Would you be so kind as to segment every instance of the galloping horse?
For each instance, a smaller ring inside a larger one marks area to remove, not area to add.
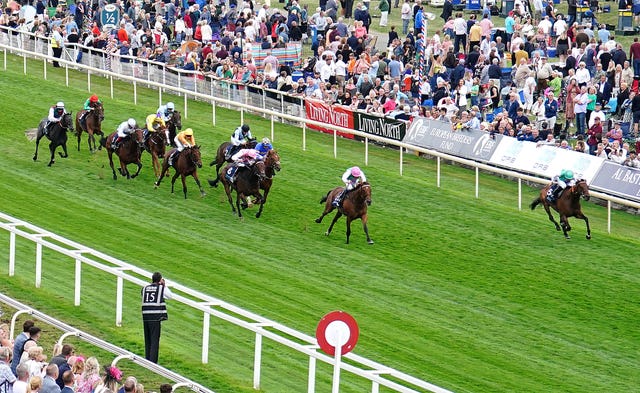
[[[226,152],[228,147],[231,146],[231,142],[224,142],[218,147],[215,160],[211,161],[209,165],[210,166],[216,165],[216,179],[212,182],[216,183],[219,176],[219,171],[222,166],[227,162],[232,162],[231,158],[226,159]],[[255,139],[248,141],[246,145],[242,146],[241,148],[251,149],[255,147],[257,143]],[[216,187],[211,181],[208,182],[213,186]]]
[[[581,212],[580,199],[582,196],[586,200],[590,199],[589,189],[585,179],[580,179],[574,185],[563,190],[559,198],[554,202],[547,201],[547,192],[551,185],[548,185],[541,190],[539,196],[529,205],[533,211],[541,202],[548,215],[550,221],[555,224],[556,230],[560,231],[561,228],[566,239],[570,239],[568,232],[572,229],[568,221],[569,216],[584,220],[586,225],[587,230],[586,239],[591,239],[590,228],[588,218]],[[556,221],[550,211],[550,207],[557,211],[560,216],[560,225]]]
[[[59,152],[60,158],[67,158],[68,156],[66,144],[67,142],[67,130],[74,130],[73,126],[72,115],[71,113],[65,113],[59,122],[57,122],[51,126],[49,131],[46,136],[50,140],[49,149],[51,154],[50,161],[47,166],[50,166],[55,163],[55,150],[61,145],[64,153]],[[43,118],[39,124],[36,139],[36,147],[33,159],[35,161],[37,160],[39,144],[40,140],[44,135],[47,119]]]
[[[223,185],[230,204],[234,215],[237,211],[239,218],[243,218],[240,206],[240,201],[243,201],[242,207],[247,208],[246,198],[252,196],[257,197],[256,202],[262,203],[263,198],[260,192],[260,183],[265,177],[265,162],[259,161],[250,167],[241,167],[237,170],[235,183],[231,183],[226,177],[226,173],[229,166],[225,167],[223,171],[218,176]],[[236,191],[236,204],[234,206],[231,196],[232,189]]]
[[[98,149],[94,135],[97,134],[103,136],[104,134],[101,128],[101,123],[104,119],[104,109],[101,103],[98,103],[91,111],[83,110],[77,112],[75,120],[77,141],[78,141],[78,151],[80,151],[81,136],[83,131],[87,132],[88,136],[88,142],[89,150],[92,154]],[[88,112],[84,120],[84,127],[80,120],[81,116],[87,112]]]
[[[364,231],[366,235],[367,241],[370,245],[374,243],[369,236],[367,225],[367,208],[371,203],[371,187],[368,182],[364,182],[349,192],[347,194],[338,210],[325,234],[328,236],[331,232],[334,225],[341,216],[345,215],[347,219],[346,243],[348,244],[351,232],[351,222],[359,217],[362,221]],[[325,203],[325,208],[321,216],[314,221],[321,224],[323,218],[336,208],[331,204],[335,198],[345,187],[336,187],[320,200],[320,203]]]
[[[154,171],[155,176],[158,177],[161,172],[161,166],[158,159],[160,157],[164,157],[166,151],[165,144],[165,128],[160,127],[157,131],[153,132],[148,132],[144,144],[145,150],[151,154],[152,158],[152,163]]]
[[[267,154],[264,160],[265,166],[265,176],[260,183],[260,189],[264,190],[263,196],[260,202],[260,206],[259,210],[256,214],[256,218],[260,217],[263,210],[263,207],[266,202],[271,186],[272,186],[273,178],[277,172],[281,170],[280,162],[280,158],[276,150],[272,149]]]
[[[117,136],[117,132],[111,133],[106,139],[101,137],[101,145],[106,147],[109,157],[109,161],[112,171],[114,180],[117,180],[117,176],[114,167],[112,154],[115,153],[119,156],[120,166],[119,171],[122,176],[128,179],[137,177],[142,167],[141,158],[142,151],[144,148],[143,143],[143,133],[142,129],[136,129],[134,133],[123,139],[118,147],[115,151],[111,148],[112,142]],[[126,166],[133,163],[137,165],[137,170],[135,174],[131,175]]]
[[[181,130],[182,126],[181,121],[181,116],[180,112],[176,110],[177,111],[173,111],[171,116],[168,121],[167,119],[166,126],[169,133],[169,144],[174,147],[175,147],[174,137],[175,139],[177,132],[176,130]]]
[[[202,187],[197,174],[197,168],[202,168],[202,162],[201,158],[200,147],[196,145],[197,146],[187,147],[181,152],[180,152],[178,157],[174,157],[172,165],[176,172],[172,178],[171,183],[171,193],[174,193],[174,184],[178,176],[181,176],[183,188],[184,198],[187,199],[187,189],[185,180],[187,176],[191,175],[194,179],[199,188],[202,198],[206,195]],[[154,184],[155,188],[158,188],[164,176],[168,173],[169,165],[169,158],[176,149],[173,149],[165,154],[161,172]]]

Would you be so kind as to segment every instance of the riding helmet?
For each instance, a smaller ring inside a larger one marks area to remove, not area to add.
[[[99,99],[97,95],[93,94],[90,98],[90,102],[95,103],[99,101]]]
[[[136,122],[135,119],[131,118],[127,120],[128,126],[132,128],[136,126]]]
[[[269,144],[270,144],[270,142],[269,138],[265,137],[262,139],[262,143],[266,145]]]
[[[243,124],[241,128],[242,132],[244,132],[245,133],[250,131],[250,127],[248,125],[244,124]]]
[[[356,166],[351,169],[351,175],[355,177],[359,177],[363,174],[362,173],[359,167]]]
[[[57,102],[56,107],[60,108],[64,108],[64,103],[60,101],[61,102]]]
[[[168,110],[172,110],[171,111],[175,110],[175,106],[173,102],[168,102],[166,106]]]
[[[193,130],[190,128],[188,128],[184,130],[184,135],[191,136],[193,136]]]
[[[564,175],[566,176],[563,176],[567,179],[572,179],[574,178],[574,174],[572,170],[566,170]]]

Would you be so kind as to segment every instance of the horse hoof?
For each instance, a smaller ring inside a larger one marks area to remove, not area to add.
[[[572,238],[570,236],[566,235],[565,238],[566,240],[570,240]]]
[[[327,231],[326,233],[325,231],[325,236],[329,236],[330,233]]]
[[[117,177],[114,173],[113,178],[113,180],[117,180]]]
[[[210,162],[209,166],[211,167],[212,166],[216,164],[216,163],[217,162],[214,161]]]
[[[320,224],[322,220],[319,218],[314,220],[316,221],[315,222],[319,224],[319,222]]]
[[[374,243],[374,241],[372,240],[368,240],[368,244],[373,245]]]
[[[36,160],[37,162],[37,158],[35,155],[33,158],[34,163]]]
[[[203,199],[207,194],[205,192],[201,192],[201,194],[200,194]]]
[[[260,218],[261,214],[260,216],[260,213],[256,213],[255,217],[258,218]]]
[[[589,240],[591,239],[591,235],[586,235],[586,239]]]

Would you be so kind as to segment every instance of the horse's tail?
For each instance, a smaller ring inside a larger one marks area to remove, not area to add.
[[[322,204],[326,202],[328,198],[331,191],[328,191],[326,195],[322,197],[319,203]]]
[[[531,210],[534,210],[542,201],[543,200],[539,197],[535,199],[530,205]]]

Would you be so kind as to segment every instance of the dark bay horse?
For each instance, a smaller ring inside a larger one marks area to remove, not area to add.
[[[164,157],[166,151],[165,138],[166,140],[165,132],[165,128],[160,127],[157,131],[153,132],[147,132],[146,137],[144,141],[144,146],[146,151],[150,153],[152,157],[152,162],[154,173],[156,177],[160,176],[161,170],[161,166],[159,162],[159,157]]]
[[[134,133],[123,139],[118,147],[115,151],[111,149],[112,142],[117,136],[117,132],[110,134],[106,139],[102,138],[101,141],[101,145],[106,147],[108,153],[110,166],[112,170],[114,180],[117,180],[117,176],[114,168],[113,159],[113,154],[116,153],[119,158],[120,166],[119,171],[122,176],[128,179],[137,177],[142,167],[141,159],[141,155],[144,148],[143,143],[143,133],[142,129],[136,129]],[[137,170],[135,174],[131,175],[127,168],[127,164],[137,164]]]
[[[50,153],[50,160],[47,166],[50,166],[55,163],[55,151],[59,145],[62,147],[64,153],[59,152],[60,158],[67,158],[68,156],[66,143],[68,138],[67,133],[68,130],[74,131],[73,124],[71,113],[65,113],[62,117],[60,121],[53,124],[46,136],[50,141],[49,147]],[[33,159],[35,161],[37,160],[39,144],[40,141],[45,134],[45,126],[48,120],[44,117],[39,124],[36,139],[36,147]]]
[[[216,176],[214,182],[216,183],[219,176],[219,172],[221,167],[227,162],[232,162],[231,158],[226,158],[226,152],[228,147],[231,146],[231,142],[224,142],[218,147],[215,160],[210,162],[209,166],[216,165]],[[254,148],[257,144],[255,139],[246,142],[248,143],[240,148],[247,148],[245,149]],[[214,187],[217,185],[213,185],[210,180],[209,184],[210,182]]]
[[[351,232],[351,222],[356,219],[360,218],[362,222],[363,227],[368,243],[372,244],[374,243],[370,237],[368,231],[367,222],[368,218],[367,213],[367,208],[371,203],[371,188],[370,183],[366,182],[359,185],[347,194],[338,210],[325,234],[328,236],[331,232],[334,225],[341,216],[345,215],[347,219],[346,228],[346,242],[348,245]],[[325,208],[321,216],[314,221],[321,224],[323,218],[336,208],[331,204],[335,198],[345,187],[336,187],[325,195],[320,201],[321,204],[325,202]]]
[[[174,193],[174,184],[178,176],[181,176],[183,188],[184,198],[187,199],[187,189],[185,180],[187,176],[192,176],[199,188],[202,198],[206,195],[202,187],[197,174],[197,169],[202,167],[200,147],[196,145],[197,146],[187,147],[174,158],[171,166],[175,169],[175,173],[171,181],[171,193]],[[164,176],[168,174],[169,164],[169,158],[176,149],[173,149],[165,154],[161,172],[154,184],[155,188],[158,188]]]
[[[167,130],[169,131],[169,144],[175,148],[175,144],[174,139],[176,137],[177,131],[175,130],[181,130],[182,126],[181,119],[181,114],[179,111],[175,110],[170,118],[166,123]]]
[[[262,213],[264,205],[265,204],[271,187],[273,182],[273,178],[280,169],[281,171],[280,158],[276,150],[272,149],[267,154],[264,160],[265,166],[265,176],[260,183],[260,189],[264,191],[263,196],[260,202],[260,206],[259,210],[256,214],[256,218],[260,217]]]
[[[584,220],[586,225],[587,230],[586,239],[591,239],[591,233],[588,218],[582,212],[580,202],[581,196],[586,200],[590,199],[589,189],[585,179],[580,179],[573,186],[565,188],[556,202],[549,202],[547,199],[547,193],[551,185],[548,185],[541,190],[539,196],[529,205],[533,211],[537,205],[542,204],[548,215],[550,221],[554,223],[556,230],[560,231],[561,228],[566,239],[570,239],[568,232],[572,229],[568,221],[569,216]],[[554,218],[549,208],[552,208],[560,214],[560,226]]]
[[[101,129],[101,123],[104,119],[104,107],[99,102],[91,111],[83,110],[77,112],[75,120],[77,141],[78,143],[78,151],[80,151],[81,136],[83,131],[87,132],[88,136],[88,142],[89,150],[92,154],[98,149],[94,135],[105,135]],[[87,114],[84,120],[84,127],[80,119],[85,112]]]
[[[231,183],[226,177],[226,173],[229,166],[226,166],[222,172],[218,176],[220,181],[223,185],[234,215],[237,211],[239,218],[243,218],[240,206],[240,201],[243,200],[243,207],[246,208],[247,206],[245,202],[246,198],[252,196],[256,197],[256,203],[262,203],[263,198],[260,192],[260,183],[265,177],[265,162],[259,161],[250,167],[241,167],[237,170],[235,182]],[[236,190],[236,204],[234,206],[231,194],[232,190]]]

